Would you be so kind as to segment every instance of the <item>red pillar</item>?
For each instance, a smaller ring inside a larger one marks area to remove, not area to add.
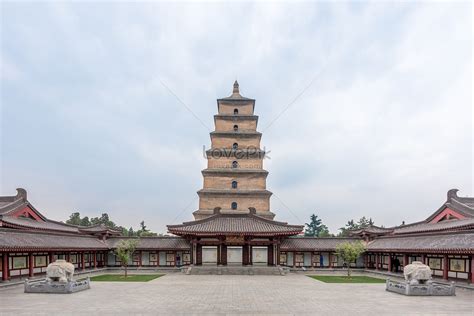
[[[142,265],[142,252],[140,249],[139,254],[139,267],[143,266]]]
[[[379,260],[380,262],[379,258],[379,254],[377,253],[375,256],[375,262],[376,260],[375,265],[375,269],[378,270],[379,270]]]
[[[65,260],[68,262],[70,262],[70,253],[66,253],[65,256]]]
[[[389,252],[388,259],[389,257],[388,264],[388,271],[391,272],[392,270],[392,257],[390,253]]]
[[[96,252],[95,250],[93,254],[94,264],[94,269],[98,268],[97,267],[97,259]]]
[[[422,263],[425,264],[426,264],[426,255],[424,254],[423,253],[421,257],[422,259]]]
[[[296,266],[296,252],[293,252],[293,268],[297,267]]]
[[[249,245],[249,264],[252,265],[253,265],[253,250],[251,245]]]
[[[367,269],[368,267],[368,254],[364,254],[363,256],[364,262],[364,268]]]
[[[443,279],[448,280],[448,274],[449,268],[448,255],[444,255],[443,262]]]
[[[408,260],[409,262],[408,254],[404,254],[403,261],[403,266],[405,266],[409,264]]]
[[[108,266],[108,252],[104,252],[103,255],[103,266],[106,267]]]
[[[471,263],[470,270],[470,281],[473,285],[474,283],[474,255],[471,255],[470,262]]]
[[[34,257],[32,253],[29,253],[28,256],[28,265],[29,273],[29,277],[33,277],[34,275]]]
[[[2,281],[7,281],[9,278],[8,259],[8,253],[3,253],[2,258]]]
[[[84,252],[81,252],[80,256],[81,258],[81,266],[82,270],[85,270],[85,259]]]
[[[329,262],[329,266],[327,267],[332,268],[333,267],[332,262],[332,255],[329,251],[328,256]]]
[[[54,259],[53,253],[51,252],[49,252],[48,255],[49,259],[49,263],[52,263]]]
[[[281,265],[280,258],[280,253],[279,244],[278,244],[275,246],[276,250],[276,257],[277,265]],[[313,257],[313,254],[312,255]],[[313,260],[312,261],[313,263]]]

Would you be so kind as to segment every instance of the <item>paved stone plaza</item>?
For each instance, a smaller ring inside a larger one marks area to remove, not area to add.
[[[383,284],[328,284],[317,281],[303,275],[271,276],[188,276],[180,274],[170,274],[146,283],[92,282],[92,290],[71,294],[56,295],[46,294],[24,294],[22,286],[0,289],[0,314],[66,314],[77,313],[93,315],[104,314],[271,314],[361,315],[366,313],[370,315],[406,315],[410,314],[443,315],[472,315],[474,308],[474,291],[458,289],[456,297],[408,297],[386,292]]]

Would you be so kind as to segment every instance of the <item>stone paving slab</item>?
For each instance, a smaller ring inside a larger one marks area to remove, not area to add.
[[[22,286],[0,289],[0,315],[19,314],[51,315],[56,314],[66,315],[73,314],[105,315],[130,314],[160,314],[175,315],[179,314],[212,315],[250,314],[261,315],[363,315],[473,315],[474,305],[474,291],[458,289],[456,297],[407,297],[384,291],[385,284],[327,284],[302,275],[292,274],[285,276],[186,275],[178,274],[170,274],[146,283],[110,282],[93,282],[90,290],[71,294],[56,295],[46,294],[24,294]]]

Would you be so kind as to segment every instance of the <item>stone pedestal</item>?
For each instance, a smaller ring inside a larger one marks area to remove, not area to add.
[[[406,281],[398,281],[387,279],[386,282],[386,290],[392,292],[404,295],[411,296],[455,296],[455,287],[454,282],[449,283],[451,284],[439,283],[430,281],[424,284],[412,284]]]
[[[65,282],[52,282],[45,279],[39,280],[25,280],[24,287],[24,293],[43,293],[64,294],[68,294],[73,293],[84,290],[90,289],[90,280],[88,276],[86,279],[83,279]]]

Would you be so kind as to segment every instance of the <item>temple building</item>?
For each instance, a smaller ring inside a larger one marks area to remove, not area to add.
[[[304,225],[294,225],[274,220],[275,215],[270,206],[271,192],[266,189],[267,170],[262,169],[265,153],[260,144],[262,134],[257,131],[258,117],[254,114],[255,100],[241,96],[238,85],[235,81],[231,96],[217,100],[217,113],[214,117],[215,131],[211,132],[211,147],[207,152],[208,167],[202,171],[204,187],[198,191],[199,207],[193,214],[195,220],[176,225],[168,225],[168,232],[174,236],[160,237],[142,237],[129,265],[137,267],[174,267],[207,265],[284,266],[294,269],[339,269],[344,265],[335,252],[337,245],[344,242],[364,242],[367,251],[351,265],[366,270],[393,271],[394,262],[400,262],[402,267],[416,260],[428,264],[440,278],[464,281],[474,283],[474,198],[457,196],[457,189],[448,190],[446,201],[426,219],[419,222],[386,228],[374,226],[351,231],[349,237],[300,237]],[[44,273],[48,264],[58,259],[64,259],[74,264],[79,270],[121,266],[114,253],[115,245],[121,240],[131,238],[122,236],[120,232],[101,225],[84,227],[67,224],[46,218],[39,209],[28,201],[26,189],[17,189],[17,195],[0,197],[0,277],[3,282],[20,277],[30,277]]]

